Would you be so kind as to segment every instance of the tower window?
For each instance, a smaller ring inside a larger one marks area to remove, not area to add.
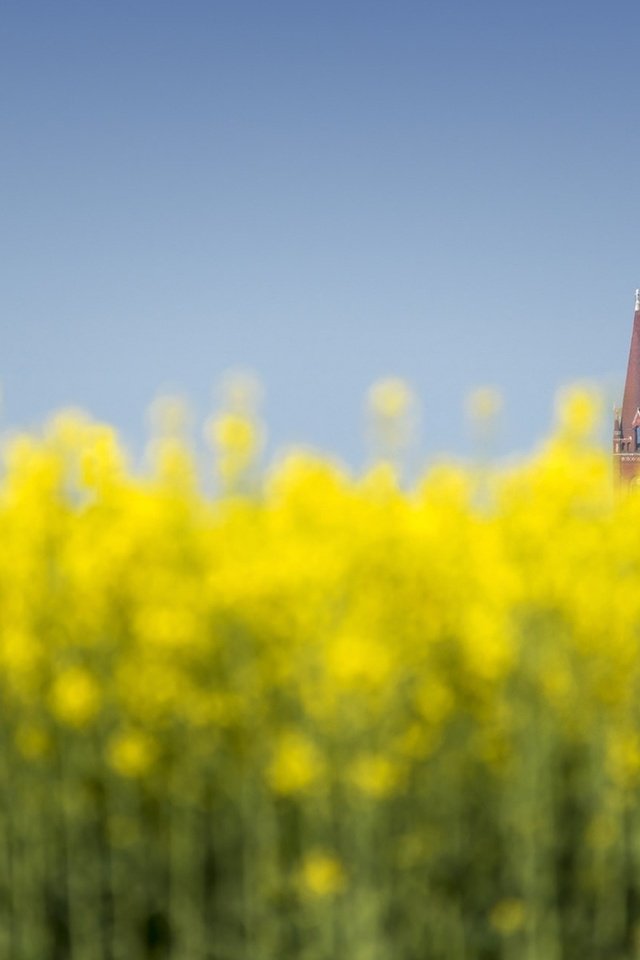
[[[640,425],[635,427],[635,446],[636,450],[640,448]]]

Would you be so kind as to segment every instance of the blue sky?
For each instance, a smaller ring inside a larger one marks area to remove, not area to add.
[[[614,397],[624,377],[633,311],[633,290],[640,285],[640,145],[638,57],[640,6],[633,3],[374,0],[180,0],[4,0],[0,5],[0,363],[5,425],[33,426],[59,406],[78,405],[116,424],[133,446],[142,444],[148,403],[162,390],[188,395],[199,418],[211,409],[215,385],[229,368],[250,368],[263,380],[272,446],[304,441],[359,464],[364,454],[363,397],[370,383],[386,375],[406,377],[421,398],[423,454],[471,449],[463,402],[470,389],[490,383],[504,392],[501,451],[528,449],[547,431],[557,386],[573,380],[596,380]]]

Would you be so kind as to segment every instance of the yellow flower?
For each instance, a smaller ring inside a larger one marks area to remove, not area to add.
[[[283,795],[300,793],[310,788],[321,775],[323,767],[318,751],[312,741],[296,731],[288,731],[280,736],[272,760],[268,769],[268,779],[275,792]]]
[[[181,396],[163,396],[157,398],[152,404],[149,411],[149,416],[155,432],[160,435],[170,437],[178,437],[185,434],[189,421],[189,412],[188,405]]]
[[[320,899],[330,897],[340,892],[345,884],[345,876],[344,869],[340,861],[334,856],[322,850],[318,849],[310,852],[305,858],[301,869],[300,876],[303,891],[308,897]]]
[[[483,387],[477,389],[471,393],[467,400],[466,408],[468,416],[474,421],[479,423],[490,424],[498,415],[502,408],[502,395],[496,388],[490,387]]]
[[[212,421],[210,429],[217,455],[217,470],[225,488],[232,489],[243,481],[256,459],[261,443],[261,436],[257,422],[245,413],[225,412]]]
[[[111,739],[108,746],[108,760],[112,768],[120,775],[127,778],[135,778],[143,776],[150,770],[156,759],[156,745],[148,735],[138,730],[129,730],[118,734]]]
[[[361,687],[374,689],[382,686],[392,673],[393,654],[389,643],[377,638],[369,638],[350,632],[338,634],[329,640],[326,653],[329,675],[335,683],[342,687],[349,688]]]
[[[80,475],[81,481],[86,487],[104,490],[107,484],[123,478],[125,470],[125,458],[119,446],[115,432],[111,428],[104,426],[96,426],[91,429],[88,441],[83,446],[80,453]]]
[[[564,399],[558,428],[543,449],[519,461],[478,470],[459,462],[431,466],[409,491],[399,481],[399,453],[412,400],[404,383],[389,380],[371,391],[383,456],[360,478],[328,457],[295,452],[262,477],[256,466],[262,433],[249,393],[232,394],[212,429],[224,487],[222,495],[201,492],[179,409],[162,413],[150,464],[135,474],[127,464],[115,432],[74,414],[55,419],[44,431],[5,443],[0,480],[0,726],[6,751],[5,788],[22,783],[28,806],[16,821],[18,829],[38,823],[34,837],[45,842],[46,812],[58,756],[65,761],[56,796],[76,844],[98,814],[102,783],[108,842],[127,853],[120,865],[142,863],[149,843],[187,878],[197,876],[199,822],[214,811],[228,831],[215,856],[252,894],[251,923],[303,898],[300,933],[314,937],[314,923],[331,913],[331,924],[354,923],[352,941],[373,953],[395,879],[407,914],[420,908],[422,880],[469,864],[468,911],[457,911],[445,884],[419,924],[440,923],[474,956],[478,916],[516,952],[518,935],[546,923],[549,880],[558,886],[557,912],[584,894],[602,914],[624,900],[626,827],[638,814],[640,775],[640,590],[640,495],[612,495],[611,455],[588,442],[598,405],[587,390]],[[500,874],[528,897],[505,896],[482,879],[496,875],[494,838],[525,837],[563,857],[575,840],[529,789],[540,782],[558,810],[575,809],[585,847],[568,882],[543,855],[535,885],[521,843],[500,843]],[[346,884],[346,862],[354,879],[354,915],[333,916],[332,900]],[[495,394],[482,390],[471,402],[481,430],[499,406]],[[71,892],[83,881],[81,849],[69,861]],[[248,816],[259,822],[252,855],[242,856]],[[465,845],[477,809],[487,844]],[[35,890],[42,858],[34,857],[24,876]]]
[[[407,448],[414,432],[416,407],[412,393],[406,384],[401,379],[389,378],[374,385],[369,391],[368,398],[371,438],[374,444],[374,459],[393,463],[396,468],[399,455]]]
[[[96,680],[85,668],[77,666],[68,667],[56,677],[51,693],[51,706],[56,717],[63,723],[71,727],[80,728],[86,726],[94,718],[100,706],[100,691]]]
[[[601,413],[601,402],[599,394],[592,389],[584,387],[575,387],[560,391],[556,400],[556,408],[558,421],[562,429],[577,437],[586,437],[591,433],[598,421]]]
[[[223,451],[243,459],[248,459],[253,453],[256,447],[257,435],[255,424],[245,416],[229,413],[219,416],[213,423],[213,436],[217,444]]]
[[[490,917],[490,923],[498,932],[505,936],[513,934],[519,931],[524,925],[526,921],[526,912],[525,905],[521,899],[515,898],[506,898],[496,903],[491,912]]]
[[[357,759],[351,770],[351,779],[355,786],[364,793],[375,798],[387,796],[395,789],[398,783],[399,775],[397,767],[389,758],[379,755],[366,755]]]
[[[387,419],[397,419],[402,417],[408,412],[412,402],[412,394],[407,384],[399,378],[388,378],[373,385],[369,392],[369,402],[372,412],[377,416]]]
[[[640,780],[640,735],[635,731],[628,731],[620,730],[611,733],[608,751],[608,762],[610,774],[615,782],[619,785],[625,787],[637,785]]]

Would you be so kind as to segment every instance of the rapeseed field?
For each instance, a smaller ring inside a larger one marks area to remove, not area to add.
[[[386,383],[372,391],[380,444],[377,462],[357,477],[327,458],[298,451],[269,467],[260,466],[263,427],[242,404],[230,405],[208,427],[216,492],[183,435],[178,407],[164,406],[147,470],[133,470],[113,429],[76,414],[58,414],[39,432],[4,441],[0,500],[0,958],[14,960],[630,960],[640,953],[640,496],[613,489],[610,458],[593,439],[597,402],[580,389],[564,395],[553,433],[541,449],[513,465],[439,463],[409,485],[398,474],[411,399],[401,384]],[[473,405],[481,433],[496,405],[486,391]]]

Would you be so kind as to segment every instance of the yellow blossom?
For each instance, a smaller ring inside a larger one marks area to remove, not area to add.
[[[371,389],[369,393],[369,400],[371,408],[375,414],[385,418],[394,419],[402,416],[407,412],[412,400],[411,390],[403,380],[396,378],[389,378],[378,382]]]
[[[123,777],[132,778],[140,777],[147,773],[152,766],[156,758],[156,748],[152,739],[142,731],[136,730],[129,730],[118,734],[111,739],[108,745],[108,760],[113,769]]]
[[[287,731],[278,738],[276,749],[268,770],[268,780],[277,794],[296,794],[309,788],[320,776],[322,772],[322,765],[318,751],[313,742],[298,732],[292,731]]]
[[[490,387],[485,387],[475,390],[469,397],[467,403],[467,410],[470,417],[474,420],[484,422],[490,421],[498,415],[502,407],[502,397],[500,393],[497,389]]]
[[[506,936],[515,933],[521,929],[526,921],[526,910],[523,901],[517,898],[506,898],[496,903],[491,912],[490,917],[491,924],[497,931]]]
[[[71,727],[83,727],[93,719],[100,706],[100,691],[97,681],[84,667],[72,666],[61,671],[55,679],[51,693],[51,702],[54,713],[60,721]]]
[[[353,784],[364,793],[374,797],[382,797],[391,793],[398,785],[399,773],[397,767],[388,757],[380,755],[366,755],[357,759],[351,770],[351,777]]]
[[[332,896],[341,891],[345,884],[345,873],[341,862],[334,856],[320,849],[309,852],[304,860],[300,874],[301,881],[304,893],[313,898],[324,898]]]
[[[183,413],[172,405],[157,415],[150,460],[134,472],[113,429],[72,412],[52,419],[43,430],[4,440],[0,494],[0,792],[8,801],[0,832],[20,894],[42,905],[41,892],[56,887],[55,911],[16,912],[0,939],[9,957],[29,943],[35,952],[64,935],[108,953],[101,918],[106,877],[115,910],[113,934],[125,951],[153,920],[160,931],[167,918],[178,950],[196,952],[214,928],[221,950],[269,955],[291,943],[299,955],[411,956],[425,943],[435,951],[560,953],[579,960],[593,933],[601,956],[616,956],[630,937],[624,905],[633,894],[634,826],[640,818],[640,540],[640,496],[612,489],[611,456],[593,441],[598,402],[582,390],[563,399],[557,427],[541,449],[517,460],[478,468],[461,461],[432,464],[411,487],[400,482],[399,452],[414,405],[406,385],[394,381],[376,386],[370,398],[382,443],[375,465],[358,475],[331,457],[296,450],[262,472],[257,461],[263,433],[248,391],[230,392],[210,429],[222,486],[213,494],[186,436]],[[483,423],[497,411],[495,395],[476,395],[473,414]]]

